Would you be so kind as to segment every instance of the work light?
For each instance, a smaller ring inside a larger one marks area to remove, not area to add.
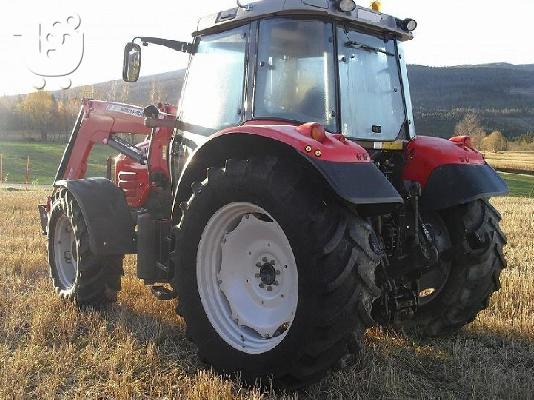
[[[338,4],[338,7],[341,11],[346,12],[351,12],[356,8],[356,4],[354,0],[340,0]]]
[[[417,23],[414,19],[406,18],[402,23],[402,25],[404,29],[410,32],[414,31],[417,27]]]

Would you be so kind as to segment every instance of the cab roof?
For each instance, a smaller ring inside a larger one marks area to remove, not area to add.
[[[361,28],[364,30],[379,34],[389,34],[402,41],[411,40],[413,35],[401,27],[401,21],[392,16],[374,11],[368,8],[358,6],[351,12],[340,11],[337,6],[338,1],[328,0],[262,0],[243,7],[237,7],[219,12],[200,19],[197,29],[192,36],[196,36],[223,31],[231,28],[255,20],[277,16],[318,17],[334,20]]]

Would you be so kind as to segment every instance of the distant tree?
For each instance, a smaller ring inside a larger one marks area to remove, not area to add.
[[[500,151],[505,151],[508,147],[508,141],[500,131],[494,131],[486,137],[483,141],[483,149],[496,153]]]
[[[80,96],[81,98],[94,99],[96,98],[96,94],[94,85],[86,85],[80,88]]]
[[[534,151],[534,132],[527,132],[517,137],[508,143],[508,149],[518,151]]]
[[[454,136],[470,136],[472,144],[477,148],[481,148],[482,142],[486,136],[486,132],[482,127],[479,119],[477,115],[471,112],[466,114],[462,120],[456,124],[455,129]]]
[[[6,100],[5,102],[5,97],[1,98],[0,99],[0,130],[3,131],[7,129],[8,125],[7,120],[8,120],[8,116],[10,112],[7,102]]]
[[[41,141],[46,142],[48,139],[48,132],[52,125],[55,117],[57,116],[57,103],[53,95],[48,92],[42,91],[37,91],[27,95],[19,105],[19,107],[29,128],[37,130],[40,132]]]
[[[129,85],[124,83],[122,83],[120,93],[118,93],[118,97],[114,100],[124,103],[128,103],[129,101]]]
[[[528,144],[534,143],[534,132],[527,132],[517,137],[516,140],[518,142]]]
[[[153,80],[151,85],[150,96],[150,103],[156,105],[160,102],[163,102],[161,85],[155,80]]]
[[[60,133],[60,135],[65,142],[69,136],[74,124],[80,108],[80,103],[78,100],[71,98],[66,98],[66,97],[58,101],[57,119],[56,123],[57,129]]]

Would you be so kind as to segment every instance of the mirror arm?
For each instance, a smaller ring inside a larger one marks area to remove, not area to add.
[[[178,51],[186,53],[193,53],[194,47],[193,43],[165,39],[153,37],[137,37],[132,40],[139,39],[145,46],[149,43],[162,46]]]

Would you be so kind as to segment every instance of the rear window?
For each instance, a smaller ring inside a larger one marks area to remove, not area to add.
[[[331,24],[322,21],[302,20],[294,20],[280,18],[261,21],[256,84],[254,117],[273,117],[302,122],[320,122],[331,131],[335,130],[335,78],[333,58],[333,29]]]

